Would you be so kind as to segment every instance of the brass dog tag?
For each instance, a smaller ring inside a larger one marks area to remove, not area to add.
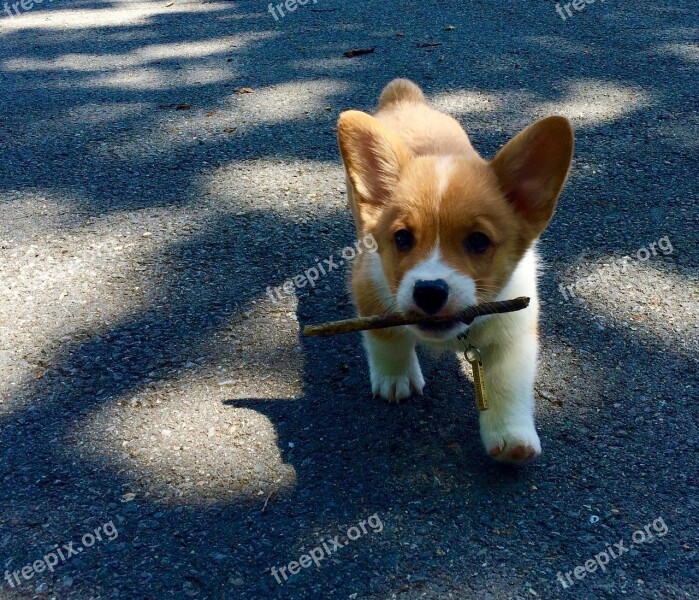
[[[479,350],[471,345],[465,351],[465,358],[470,364],[472,368],[477,407],[479,411],[484,411],[488,409],[487,395],[486,391],[484,369]]]

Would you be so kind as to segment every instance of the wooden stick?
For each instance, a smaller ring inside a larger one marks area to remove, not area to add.
[[[473,306],[460,313],[447,317],[410,316],[397,313],[390,313],[344,320],[315,325],[306,325],[303,330],[304,335],[311,336],[328,336],[365,330],[386,328],[400,326],[422,324],[440,324],[460,322],[470,324],[476,317],[481,316],[511,312],[524,309],[529,305],[530,297],[519,297],[511,300],[486,303]]]

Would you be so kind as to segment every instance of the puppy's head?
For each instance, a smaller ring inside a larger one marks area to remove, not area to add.
[[[347,111],[341,115],[338,125],[339,144],[351,189],[350,203],[360,235],[372,234],[377,239],[381,270],[372,270],[372,277],[382,276],[398,308],[403,312],[445,316],[459,312],[474,304],[494,299],[507,282],[525,252],[546,227],[552,216],[572,160],[573,136],[569,122],[564,117],[551,117],[538,121],[517,135],[489,162],[475,156],[414,156],[397,136],[372,116],[358,111]],[[416,334],[427,340],[442,340],[454,337],[466,329],[463,324],[445,327],[415,327]]]

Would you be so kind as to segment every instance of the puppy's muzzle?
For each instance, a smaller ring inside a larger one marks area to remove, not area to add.
[[[446,281],[441,278],[436,280],[420,280],[415,283],[413,293],[413,300],[416,306],[429,315],[434,315],[440,311],[445,305],[449,296],[449,287]]]

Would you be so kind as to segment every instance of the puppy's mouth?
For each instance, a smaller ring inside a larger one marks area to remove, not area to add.
[[[431,332],[442,332],[447,331],[460,323],[457,322],[446,322],[442,323],[431,323],[419,324],[415,326],[422,331]]]
[[[461,333],[467,330],[468,326],[458,321],[426,323],[412,326],[416,332],[418,336],[424,339],[434,341],[455,339]]]

